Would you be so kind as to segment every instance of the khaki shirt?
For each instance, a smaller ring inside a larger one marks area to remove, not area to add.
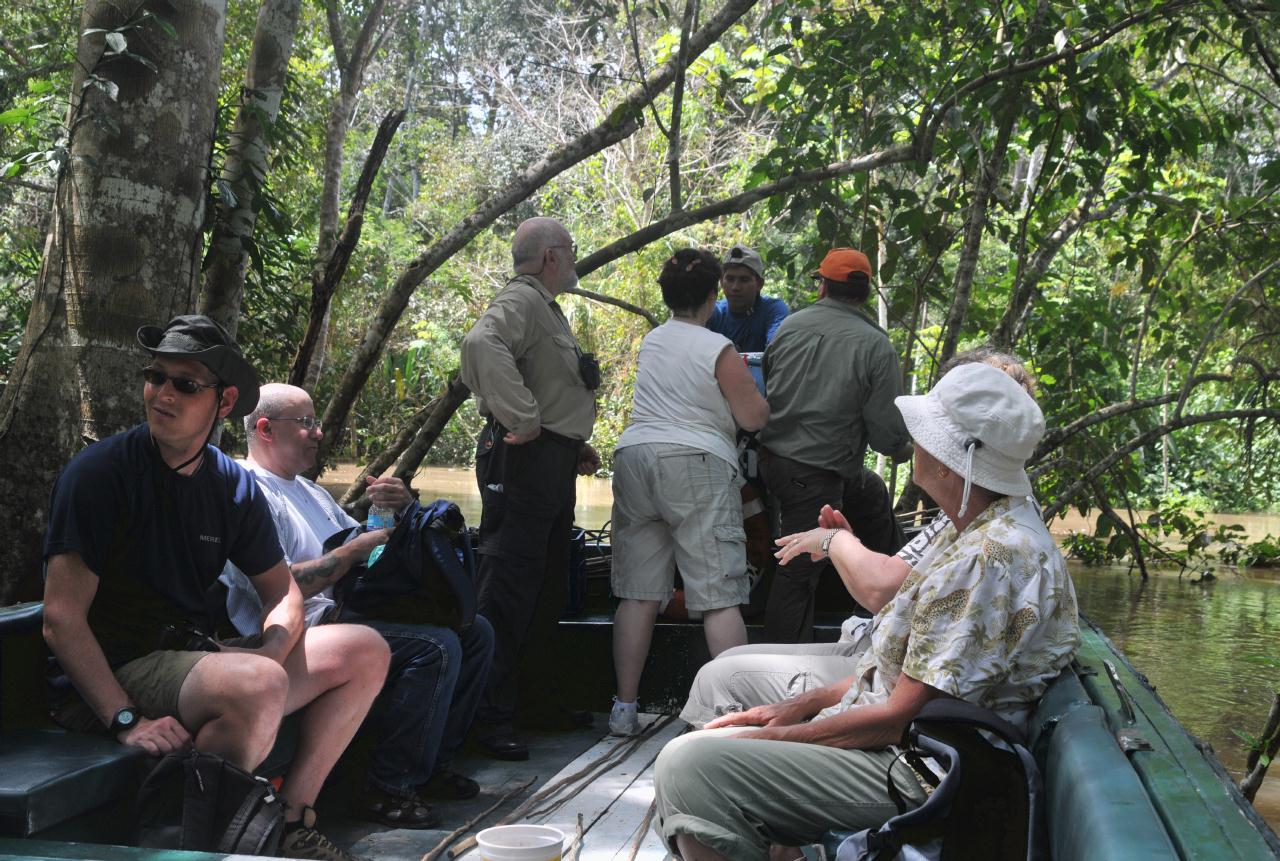
[[[776,454],[813,467],[830,470],[850,479],[860,471],[867,446],[878,452],[893,456],[911,441],[893,398],[901,394],[901,377],[897,355],[885,332],[852,305],[829,297],[785,318],[765,352],[763,368],[771,413],[768,423],[759,436],[760,442]]]
[[[595,417],[594,395],[584,384],[579,374],[577,345],[568,322],[553,296],[533,275],[517,275],[497,295],[463,340],[461,351],[461,378],[474,394],[481,415],[495,418],[507,429],[524,436],[541,427],[574,439],[585,440],[591,436]]]

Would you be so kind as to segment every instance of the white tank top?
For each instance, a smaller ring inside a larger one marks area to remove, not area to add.
[[[738,462],[736,447],[736,426],[728,403],[715,378],[715,364],[724,348],[733,349],[731,342],[724,336],[692,323],[671,319],[646,335],[640,348],[632,414],[628,426],[617,443],[617,449],[645,443],[671,443],[685,445],[717,456],[736,466]]]

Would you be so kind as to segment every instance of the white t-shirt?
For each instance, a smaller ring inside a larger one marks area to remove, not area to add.
[[[672,318],[646,335],[640,348],[630,423],[618,441],[616,448],[648,443],[674,443],[705,451],[737,466],[736,427],[729,405],[715,377],[716,364],[724,348],[734,349],[728,339],[699,325]]]
[[[289,480],[275,475],[259,465],[242,462],[256,477],[268,500],[281,545],[288,564],[316,559],[323,555],[323,542],[333,534],[359,524],[342,510],[328,492],[302,476]],[[330,587],[304,600],[304,613],[307,627],[314,624],[335,605]]]

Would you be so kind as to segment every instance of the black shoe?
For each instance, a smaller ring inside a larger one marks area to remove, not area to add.
[[[428,829],[436,827],[440,820],[436,813],[415,794],[405,797],[398,797],[374,788],[368,788],[352,802],[352,813],[359,818],[379,823],[392,828],[413,829]]]
[[[480,787],[477,782],[449,768],[436,771],[426,783],[418,787],[419,796],[439,800],[462,800],[474,798],[480,793]]]
[[[477,736],[477,745],[486,753],[495,759],[511,761],[523,761],[529,759],[529,750],[526,744],[517,737],[514,732],[509,731]]]

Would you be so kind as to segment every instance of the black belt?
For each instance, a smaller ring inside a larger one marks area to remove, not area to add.
[[[539,439],[545,439],[555,444],[578,452],[584,445],[586,441],[567,436],[542,427],[539,436],[529,442],[535,442]],[[495,443],[501,440],[509,430],[495,419],[490,419],[493,429],[493,437]]]

